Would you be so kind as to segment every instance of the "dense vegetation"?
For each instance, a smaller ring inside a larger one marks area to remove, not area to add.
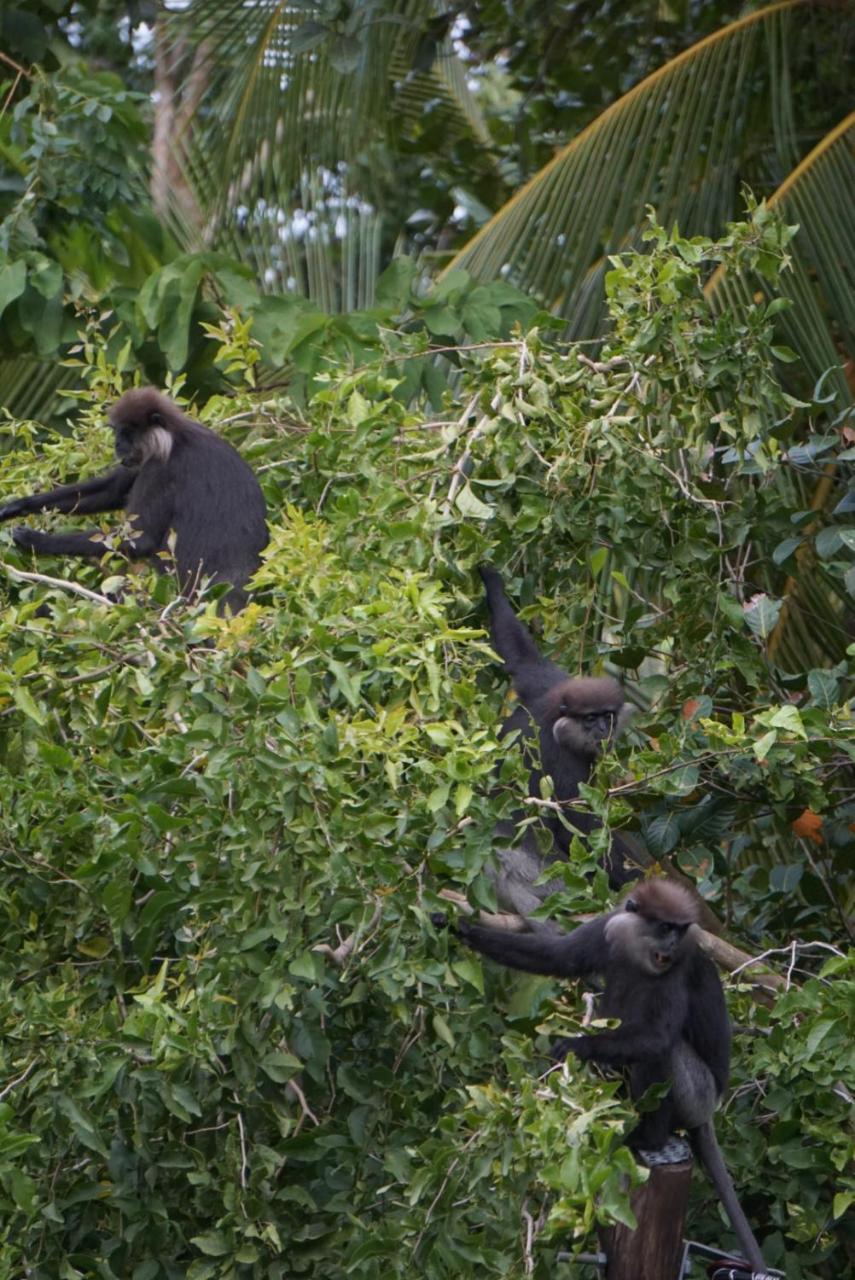
[[[607,277],[612,336],[594,364],[510,292],[476,300],[487,339],[444,366],[426,355],[425,329],[372,315],[319,333],[294,394],[257,391],[252,332],[235,312],[218,319],[207,341],[233,391],[197,407],[258,469],[269,503],[273,535],[253,605],[233,620],[175,601],[172,582],[112,561],[88,568],[20,556],[4,536],[0,728],[3,882],[0,892],[0,1276],[176,1278],[571,1275],[555,1254],[592,1244],[595,1217],[625,1217],[631,1160],[619,1142],[630,1112],[610,1083],[575,1063],[543,1077],[545,1034],[578,1019],[579,992],[485,967],[429,924],[445,886],[492,905],[482,871],[496,814],[519,796],[520,768],[506,764],[494,793],[504,683],[487,648],[476,563],[493,558],[547,647],[571,670],[618,670],[639,707],[634,729],[586,794],[597,812],[641,831],[652,854],[690,872],[736,942],[769,956],[788,987],[769,1007],[753,1001],[745,973],[727,982],[737,1035],[733,1086],[718,1123],[729,1160],[768,1255],[792,1279],[842,1276],[850,1260],[852,1001],[845,880],[854,847],[852,645],[835,669],[782,670],[768,644],[796,558],[808,552],[841,584],[851,575],[855,535],[845,515],[819,522],[801,498],[801,481],[834,456],[845,469],[849,431],[833,406],[795,402],[775,380],[775,302],[710,315],[700,288],[711,266],[776,280],[792,234],[762,208],[718,243],[672,239],[653,226],[647,256],[627,256]],[[77,355],[87,387],[74,429],[49,435],[35,422],[5,422],[4,494],[65,479],[109,461],[102,403],[130,379],[91,328]],[[556,910],[585,911],[609,901],[594,851],[578,850]],[[715,1244],[729,1239],[704,1180],[696,1180],[690,1232]],[[406,311],[407,265],[394,267],[386,286]],[[444,306],[463,308],[469,282],[445,282]],[[90,594],[25,576],[33,571],[84,585]]]

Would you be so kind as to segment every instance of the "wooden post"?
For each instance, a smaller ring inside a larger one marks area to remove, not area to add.
[[[600,1230],[601,1245],[607,1256],[606,1280],[680,1280],[679,1271],[682,1256],[684,1229],[691,1178],[692,1160],[651,1167],[648,1181],[633,1193],[631,1204],[638,1226],[634,1231],[621,1224]]]

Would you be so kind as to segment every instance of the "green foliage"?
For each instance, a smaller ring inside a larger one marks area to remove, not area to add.
[[[411,332],[384,333],[304,372],[300,400],[248,392],[210,399],[201,415],[238,445],[260,474],[272,518],[271,541],[252,605],[235,620],[175,603],[173,583],[116,565],[32,564],[2,536],[8,600],[0,624],[7,659],[0,680],[0,798],[5,875],[0,893],[0,1083],[0,1273],[146,1279],[406,1275],[439,1277],[553,1275],[558,1251],[590,1245],[595,1218],[627,1220],[631,1161],[618,1142],[631,1113],[616,1088],[575,1062],[539,1079],[531,1055],[579,1022],[579,991],[486,968],[429,921],[445,886],[490,905],[482,871],[496,818],[519,803],[522,768],[502,760],[496,734],[505,687],[488,651],[474,566],[492,557],[549,651],[572,670],[610,666],[626,675],[642,711],[621,761],[605,760],[585,798],[610,820],[640,826],[654,852],[694,872],[711,904],[748,946],[782,946],[794,987],[768,1012],[731,987],[735,1016],[761,1034],[737,1039],[736,1083],[720,1125],[729,1161],[771,1257],[797,1279],[837,1276],[845,1267],[846,1076],[851,1069],[852,980],[839,957],[845,860],[852,852],[850,665],[787,678],[768,657],[759,593],[775,598],[785,571],[772,554],[794,527],[784,448],[804,431],[802,410],[775,387],[767,306],[701,330],[696,298],[706,269],[722,259],[734,271],[782,228],[753,220],[716,245],[655,236],[652,257],[614,264],[614,338],[597,363],[532,331],[478,352],[462,352],[437,416],[400,389],[424,359],[425,333],[456,335],[467,307],[514,306],[508,295],[476,296],[463,278],[420,300],[406,268],[387,282],[389,307],[420,315]],[[75,431],[38,444],[35,424],[8,423],[3,490],[10,495],[106,464],[109,443],[94,404]],[[234,381],[254,385],[259,363],[250,330],[232,316],[213,325],[211,349]],[[557,905],[583,911],[608,900],[592,851],[578,850]],[[81,341],[96,401],[122,380],[92,333]],[[701,1182],[691,1232],[716,1244],[729,1239]],[[710,451],[703,429],[726,403],[734,461]],[[94,600],[20,576],[36,569],[122,598]],[[628,318],[641,293],[656,342]],[[331,320],[325,341],[351,342]],[[297,328],[287,351],[298,369]]]

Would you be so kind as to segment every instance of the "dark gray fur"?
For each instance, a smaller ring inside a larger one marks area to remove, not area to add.
[[[516,934],[459,920],[456,932],[466,944],[503,965],[524,971],[565,978],[598,977],[604,982],[596,1013],[601,1017],[620,1020],[618,1027],[572,1038],[561,1047],[579,1057],[624,1071],[632,1099],[640,1098],[652,1085],[671,1081],[671,1089],[655,1110],[643,1114],[627,1141],[635,1149],[661,1148],[674,1128],[686,1128],[696,1154],[705,1166],[753,1270],[765,1271],[762,1253],[740,1205],[716,1139],[712,1115],[728,1082],[732,1032],[717,968],[701,951],[693,931],[698,909],[689,892],[672,882],[652,880],[639,884],[620,908],[581,926],[569,934]]]
[[[246,603],[245,583],[260,563],[260,554],[268,541],[265,501],[255,475],[233,447],[203,425],[185,416],[174,403],[151,387],[127,391],[113,407],[110,418],[119,465],[105,475],[10,501],[0,509],[0,520],[52,509],[67,513],[84,514],[124,509],[133,527],[134,535],[119,542],[118,551],[131,558],[150,558],[159,570],[165,569],[160,554],[168,551],[170,535],[174,534],[174,554],[181,591],[191,596],[203,578],[232,584],[219,606],[237,613]],[[100,558],[109,550],[97,531],[50,534],[19,525],[11,533],[16,544],[39,553]]]
[[[580,783],[588,781],[599,751],[619,733],[628,716],[620,684],[610,678],[574,678],[541,655],[530,633],[516,615],[506,595],[500,573],[487,565],[480,569],[490,612],[490,640],[511,678],[520,702],[503,726],[503,735],[516,734],[530,766],[528,792],[533,798],[541,796],[540,783],[544,775],[551,777],[555,801],[570,801],[578,797]],[[566,860],[574,834],[583,838],[602,826],[598,818],[568,806],[561,815],[547,811],[541,822],[551,835],[555,852],[543,857],[532,824],[520,840],[516,824],[527,814],[519,812],[496,826],[495,834],[507,847],[495,850],[494,864],[487,873],[494,883],[499,907],[528,917],[552,894],[560,890],[563,882],[558,878],[536,884],[550,863]],[[612,888],[619,888],[640,875],[628,844],[615,834],[604,863]],[[558,927],[551,922],[528,919],[533,931],[554,932]]]

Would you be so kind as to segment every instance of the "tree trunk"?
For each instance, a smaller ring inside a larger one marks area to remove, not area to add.
[[[692,1164],[691,1160],[680,1163],[652,1167],[647,1183],[634,1192],[630,1203],[639,1226],[634,1231],[621,1224],[600,1230],[601,1245],[607,1256],[606,1280],[680,1280],[679,1271],[682,1256],[684,1229],[691,1178]]]
[[[155,113],[152,146],[151,194],[154,207],[159,216],[167,222],[177,219],[183,226],[185,244],[191,239],[191,231],[202,231],[202,214],[185,172],[184,138],[207,91],[212,49],[207,41],[202,41],[193,51],[184,40],[178,39],[161,16],[156,23],[155,37],[154,96]]]

